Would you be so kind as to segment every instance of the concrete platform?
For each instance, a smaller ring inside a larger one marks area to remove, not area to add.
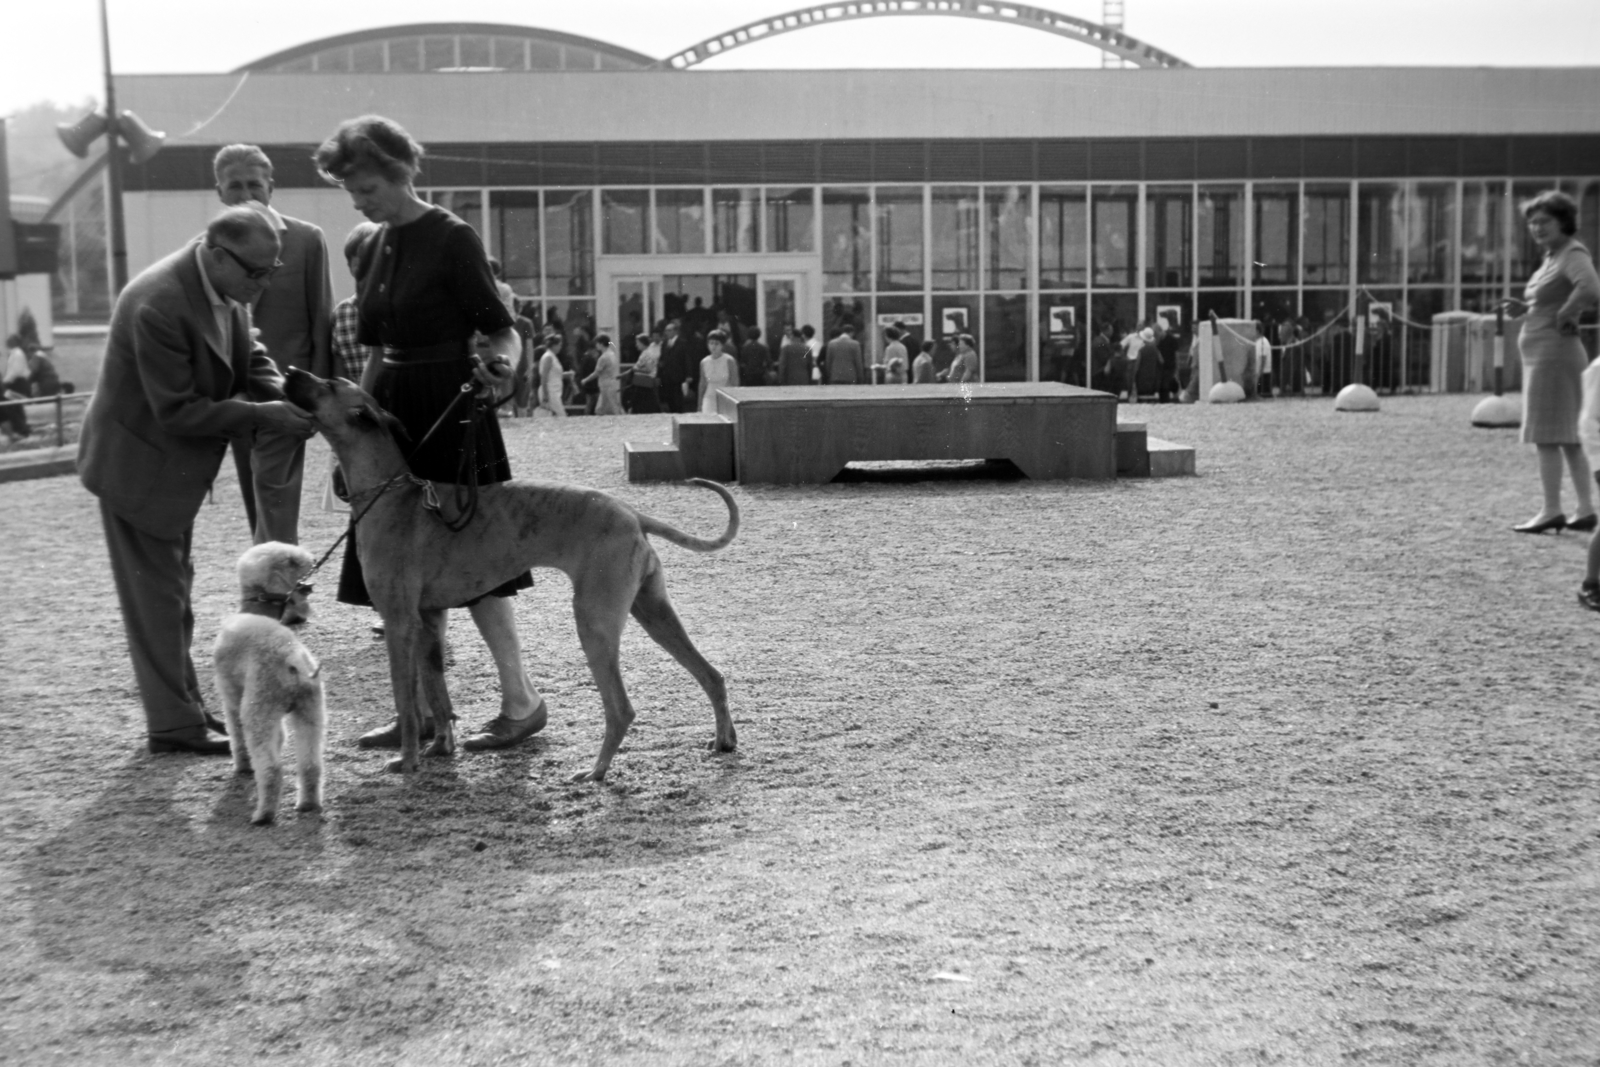
[[[1150,477],[1192,476],[1196,474],[1196,453],[1193,447],[1174,443],[1157,438],[1149,438],[1147,459]]]
[[[717,411],[735,425],[737,476],[742,483],[827,483],[852,461],[1008,459],[1032,479],[1108,479],[1116,476],[1116,398],[1107,393],[1058,383],[977,383],[949,385],[741,387],[717,390]]]
[[[681,454],[676,445],[667,443],[639,444],[625,441],[624,446],[625,475],[629,482],[682,481],[686,476]]]

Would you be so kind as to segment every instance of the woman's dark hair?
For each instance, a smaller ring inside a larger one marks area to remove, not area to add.
[[[706,335],[707,342],[714,340],[725,344],[729,339],[728,333],[720,329],[715,329]]]
[[[1572,198],[1559,190],[1549,189],[1541,192],[1518,205],[1525,219],[1530,219],[1534,214],[1543,212],[1555,220],[1563,233],[1570,236],[1576,233],[1578,226],[1578,206]]]
[[[313,158],[320,173],[333,184],[341,184],[358,171],[374,172],[393,182],[409,182],[417,172],[425,150],[397,123],[378,115],[368,115],[345,121],[315,152]]]

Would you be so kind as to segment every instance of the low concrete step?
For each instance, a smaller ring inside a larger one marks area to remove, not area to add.
[[[1121,477],[1151,477],[1151,472],[1148,445],[1147,423],[1132,421],[1118,421],[1116,425],[1115,443],[1116,455],[1116,476]]]
[[[641,444],[627,441],[624,445],[625,472],[628,482],[681,481],[686,477],[682,455],[676,445],[660,443]]]
[[[732,421],[720,415],[695,413],[675,416],[672,421],[672,436],[674,444],[682,455],[682,463],[685,477],[698,477],[723,482],[731,482],[735,476],[735,428]]]
[[[1149,477],[1170,477],[1196,474],[1196,453],[1194,447],[1178,444],[1161,439],[1150,437],[1148,441]]]

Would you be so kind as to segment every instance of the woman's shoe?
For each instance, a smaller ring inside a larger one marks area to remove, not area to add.
[[[1527,534],[1541,534],[1553,530],[1559,532],[1567,527],[1568,523],[1563,514],[1558,514],[1551,518],[1543,520],[1535,520],[1511,527],[1515,532]]]
[[[1581,532],[1591,532],[1600,526],[1600,516],[1592,512],[1587,515],[1577,517],[1567,522],[1566,529]]]

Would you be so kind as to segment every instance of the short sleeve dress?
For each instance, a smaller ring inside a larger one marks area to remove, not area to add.
[[[1579,443],[1578,420],[1582,397],[1581,378],[1589,359],[1579,336],[1560,333],[1559,321],[1593,307],[1600,296],[1600,282],[1587,249],[1575,239],[1547,257],[1529,280],[1524,295],[1529,307],[1518,341],[1524,370],[1521,443],[1566,445]]]
[[[513,326],[515,320],[501,300],[478,233],[455,215],[435,206],[409,224],[383,226],[360,251],[366,268],[356,299],[359,316],[357,342],[385,349],[373,390],[376,401],[402,423],[413,444],[401,443],[413,475],[445,483],[459,481],[466,430],[461,419],[449,418],[424,442],[429,432],[471,377],[474,333],[492,334]],[[503,483],[512,477],[498,419],[492,413],[475,421],[475,464],[479,484]],[[344,603],[370,605],[351,531],[337,598]],[[531,573],[526,572],[490,592],[505,597],[532,585]]]

